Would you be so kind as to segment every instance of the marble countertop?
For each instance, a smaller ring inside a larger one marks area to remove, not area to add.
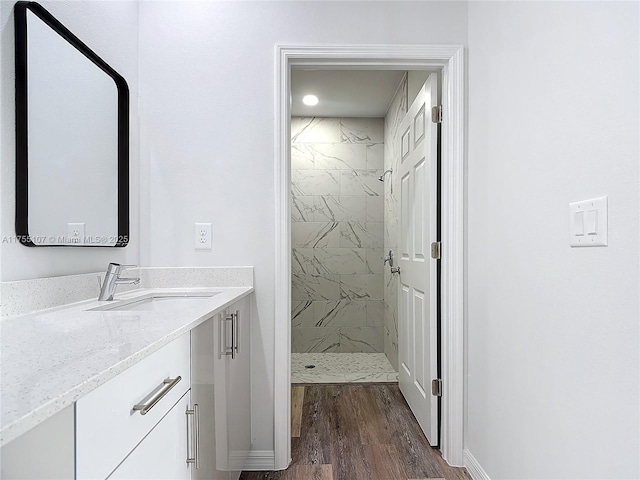
[[[116,296],[114,302],[85,301],[32,314],[6,318],[1,321],[0,356],[0,445],[6,444],[53,415],[173,340],[186,333],[212,316],[253,291],[252,287],[221,288],[165,288],[141,289]],[[86,311],[91,309],[154,294],[175,295],[195,293],[218,292],[215,296],[205,298],[196,305],[161,313],[153,311]]]

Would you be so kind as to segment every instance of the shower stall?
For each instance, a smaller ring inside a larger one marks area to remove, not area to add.
[[[395,173],[399,166],[400,124],[407,112],[408,101],[416,85],[422,85],[428,73],[406,72],[397,78],[387,99],[387,112],[378,117],[360,116],[295,116],[291,118],[291,232],[292,298],[291,315],[292,361],[291,365],[292,383],[395,382],[398,377],[398,268],[389,261],[390,251],[397,251],[399,215],[399,179]]]
[[[385,304],[385,291],[395,287],[384,259],[392,245],[394,217],[391,225],[385,225],[385,212],[390,206],[393,178],[392,166],[385,164],[385,118],[339,118],[295,117],[291,119],[292,305],[292,383],[397,382],[397,327],[395,323],[395,305]]]

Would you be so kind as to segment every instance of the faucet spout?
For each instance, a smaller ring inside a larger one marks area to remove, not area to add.
[[[112,301],[116,288],[118,284],[137,284],[140,282],[140,278],[135,277],[129,278],[119,277],[122,271],[127,268],[133,268],[137,265],[122,265],[115,263],[110,263],[101,286],[101,288],[98,300],[101,301]]]

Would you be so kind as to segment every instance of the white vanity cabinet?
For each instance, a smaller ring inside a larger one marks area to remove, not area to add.
[[[168,480],[238,480],[251,445],[250,340],[250,296],[245,296],[220,313],[213,314],[208,320],[154,352],[80,398],[75,402],[2,448],[1,480],[53,479]]]
[[[250,345],[250,297],[245,297],[214,317],[192,330],[192,402],[199,405],[200,415],[200,467],[192,472],[193,480],[238,480],[251,445]]]

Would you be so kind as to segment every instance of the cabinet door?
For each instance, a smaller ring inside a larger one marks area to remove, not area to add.
[[[251,447],[251,417],[250,334],[250,297],[246,297],[231,306],[228,314],[237,314],[234,339],[236,347],[235,358],[227,355],[226,383],[227,419],[228,463],[230,475],[228,479],[233,480],[238,478],[244,466],[247,455]]]
[[[190,395],[188,391],[174,406],[167,414],[124,460],[107,479],[112,480],[189,480],[192,467],[187,463],[188,447],[187,443],[190,439],[193,419],[185,414],[190,404]]]
[[[69,406],[1,448],[0,455],[0,479],[5,480],[35,480],[74,479],[74,406]]]
[[[192,471],[192,480],[225,480],[229,477],[227,472],[220,469],[217,460],[217,449],[226,443],[226,438],[217,442],[216,435],[220,422],[219,411],[216,407],[215,400],[215,393],[216,389],[224,391],[224,371],[226,359],[218,354],[219,344],[219,323],[222,317],[217,315],[191,330],[191,394],[192,402],[199,405],[200,439],[200,463],[199,468]]]
[[[200,416],[200,469],[193,471],[193,480],[237,480],[243,468],[251,443],[250,343],[250,299],[246,298],[237,302],[222,313],[216,315],[191,331],[192,353],[192,402],[199,404]],[[236,348],[232,355],[232,347]]]

